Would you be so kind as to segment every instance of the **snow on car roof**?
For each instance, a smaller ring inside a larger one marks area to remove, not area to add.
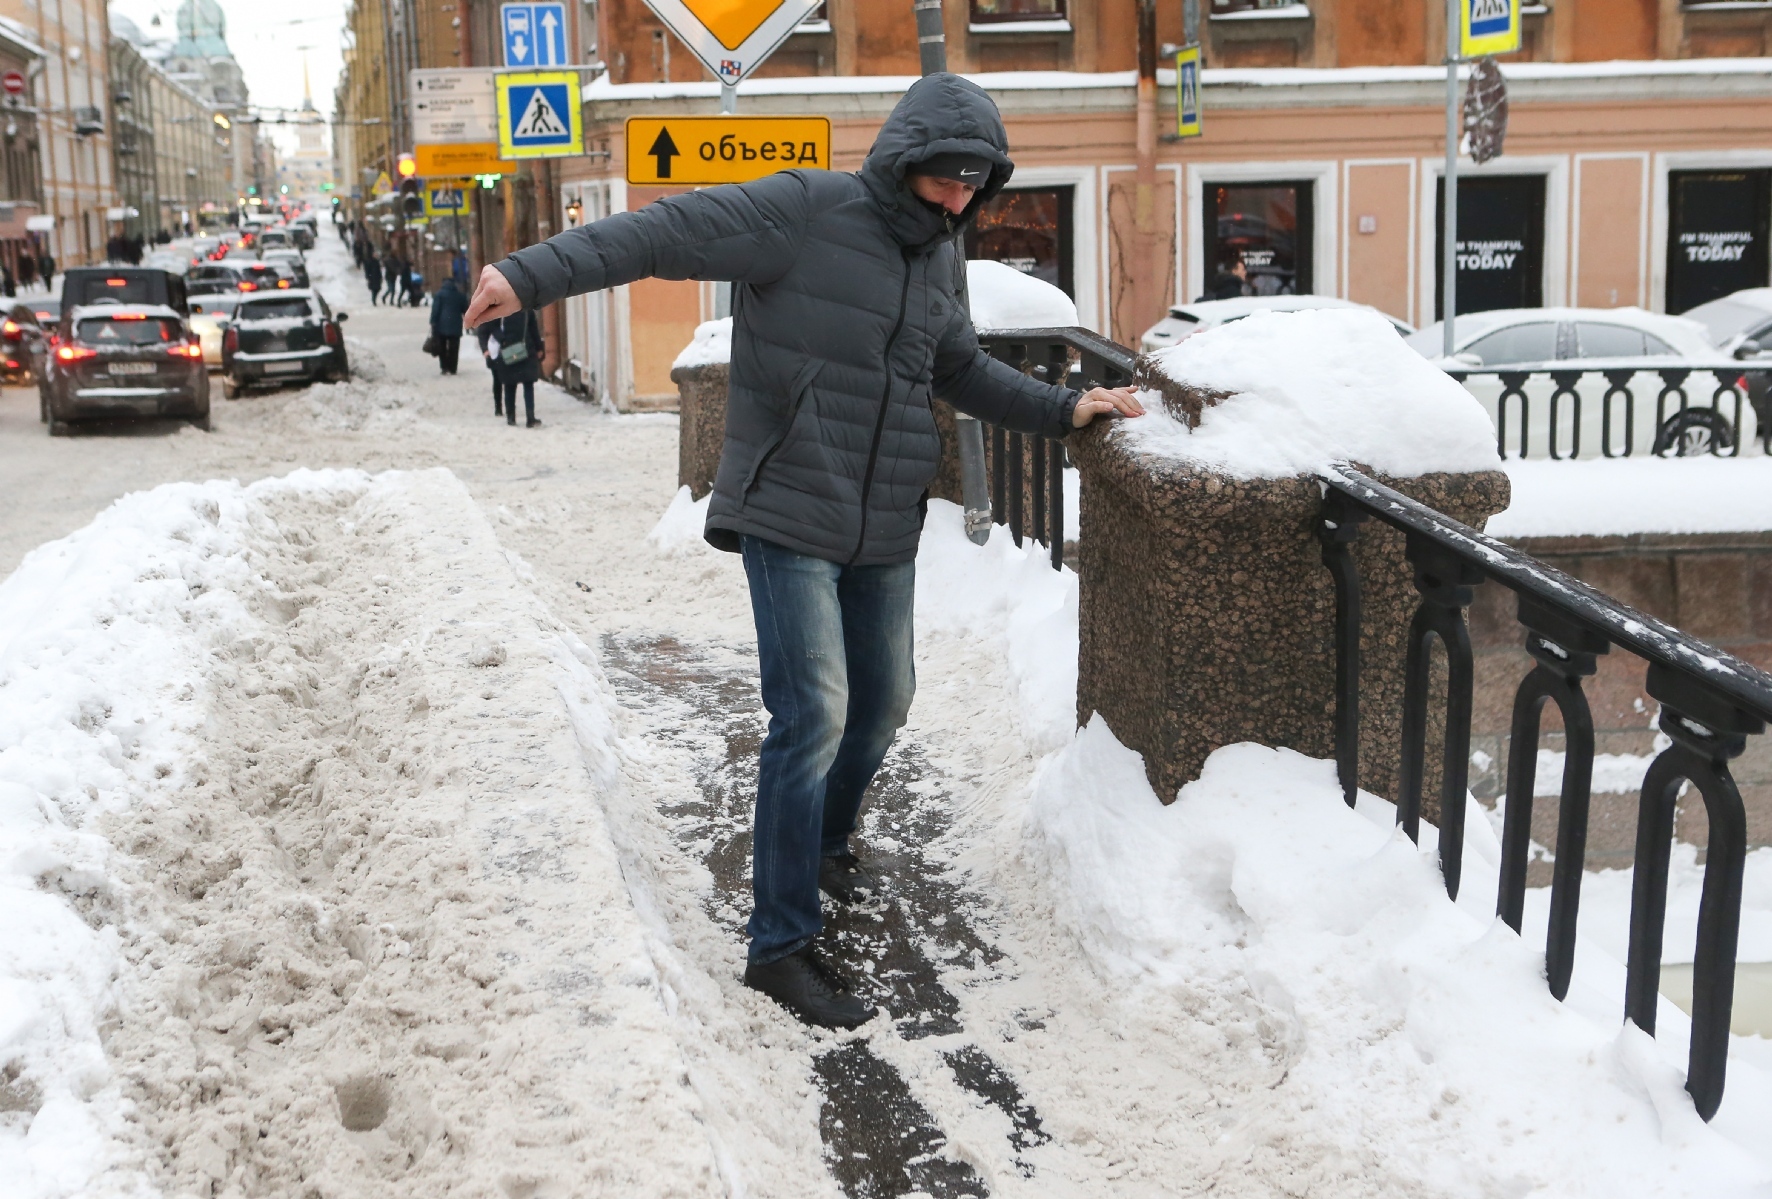
[[[1203,324],[1215,324],[1248,316],[1259,311],[1297,311],[1327,308],[1369,308],[1370,306],[1337,297],[1309,294],[1296,295],[1248,296],[1217,300],[1199,301],[1191,304],[1175,305],[1169,310],[1172,315],[1189,316]]]
[[[1710,357],[1715,350],[1703,324],[1685,317],[1654,313],[1635,307],[1604,308],[1542,307],[1491,310],[1457,316],[1456,347],[1462,350],[1484,335],[1507,326],[1544,322],[1587,322],[1622,325],[1653,334],[1667,342],[1682,354],[1698,357]],[[1437,321],[1405,339],[1409,345],[1428,358],[1438,357],[1441,351],[1443,322]]]

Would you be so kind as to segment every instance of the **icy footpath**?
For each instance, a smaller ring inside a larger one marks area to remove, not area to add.
[[[36,550],[0,588],[0,977],[0,1174],[7,1196],[192,1193],[369,1195],[544,1194],[588,1185],[609,1194],[703,1194],[720,1192],[720,1150],[689,1077],[651,937],[628,892],[600,802],[626,786],[618,718],[593,655],[543,610],[454,476],[438,471],[380,476],[307,472],[254,485],[174,485],[125,498],[84,531]]]

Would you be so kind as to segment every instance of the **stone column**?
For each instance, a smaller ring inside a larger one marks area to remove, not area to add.
[[[1165,803],[1198,774],[1208,754],[1221,746],[1246,741],[1289,747],[1314,757],[1333,758],[1334,594],[1314,531],[1322,490],[1311,477],[1236,479],[1184,460],[1134,452],[1128,437],[1101,421],[1074,435],[1070,454],[1082,473],[1078,722],[1099,711],[1122,742],[1144,755],[1150,783]],[[1363,583],[1360,786],[1394,799],[1399,758],[1405,635],[1417,602],[1401,533],[1367,521],[1354,548]],[[1380,479],[1406,494],[1476,528],[1509,503],[1507,475],[1491,472]],[[1139,385],[1159,390],[1170,413],[1196,428],[1203,408],[1225,398],[1143,373]],[[1430,748],[1427,796],[1436,796],[1438,748]]]
[[[712,491],[722,449],[729,382],[729,366],[725,362],[673,368],[670,379],[678,385],[680,395],[679,486],[690,486],[692,497],[698,500]]]

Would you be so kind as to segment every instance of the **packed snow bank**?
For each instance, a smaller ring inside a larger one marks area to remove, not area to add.
[[[679,354],[673,362],[672,369],[729,363],[730,359],[733,322],[731,316],[699,324],[690,342]]]
[[[1489,520],[1485,530],[1501,538],[1650,533],[1716,533],[1772,530],[1772,457],[1715,458],[1707,456],[1688,458],[1642,458],[1565,461],[1512,459],[1505,466],[1513,486],[1510,507]]]
[[[1250,744],[1221,748],[1171,807],[1161,805],[1145,781],[1142,764],[1098,718],[1041,768],[1025,811],[1028,854],[1049,879],[1059,915],[1104,971],[1163,987],[1216,993],[1245,987],[1283,1028],[1284,1076],[1262,1111],[1243,1118],[1271,1130],[1305,1123],[1328,1133],[1352,1155],[1384,1161],[1385,1173],[1432,1193],[1452,1195],[1748,1195],[1772,1186],[1772,1097],[1762,1073],[1736,1055],[1724,1111],[1713,1126],[1700,1121],[1683,1089],[1678,1011],[1663,1003],[1661,1044],[1611,1015],[1595,1020],[1578,1003],[1558,1004],[1544,987],[1542,953],[1494,919],[1448,900],[1431,854],[1405,840],[1390,822],[1390,806],[1368,798],[1357,813],[1342,804],[1332,764]]]
[[[1498,469],[1492,424],[1480,403],[1456,382],[1408,348],[1385,317],[1360,309],[1322,309],[1296,312],[1262,312],[1205,331],[1153,356],[1158,369],[1175,381],[1229,397],[1207,408],[1195,430],[1167,413],[1154,395],[1145,396],[1146,417],[1117,423],[1117,428],[1139,451],[1191,460],[1238,478],[1280,478],[1321,471],[1337,463],[1358,463],[1392,476]]]
[[[697,548],[712,549],[705,540],[704,534],[711,493],[698,501],[692,498],[690,488],[686,485],[679,488],[672,501],[646,538],[648,544],[662,553],[673,555],[694,552]]]
[[[559,1194],[590,1181],[613,1194],[706,1194],[720,1189],[729,1143],[751,1164],[776,1153],[756,1122],[801,1123],[804,1080],[749,1080],[746,1101],[724,1102],[722,1062],[676,1015],[682,986],[658,975],[669,948],[634,905],[605,812],[631,780],[616,707],[593,654],[539,605],[472,499],[448,471],[379,475],[306,473],[256,484],[174,485],[123,499],[86,530],[34,552],[0,590],[0,1177],[9,1196],[322,1192],[331,1195]]]
[[[1077,326],[1079,322],[1075,304],[1063,291],[1051,284],[997,261],[974,259],[967,261],[967,280],[971,320],[979,329],[1009,329]]]

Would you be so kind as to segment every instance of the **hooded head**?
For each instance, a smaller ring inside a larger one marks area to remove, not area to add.
[[[1007,136],[996,105],[982,88],[954,74],[938,73],[922,77],[906,92],[882,127],[859,173],[880,207],[895,238],[906,247],[919,247],[951,236],[971,221],[979,206],[997,194],[1008,183],[1014,168],[1007,152]],[[906,179],[921,163],[950,161],[954,154],[987,161],[990,174],[962,215],[950,216],[925,203],[911,191]]]

